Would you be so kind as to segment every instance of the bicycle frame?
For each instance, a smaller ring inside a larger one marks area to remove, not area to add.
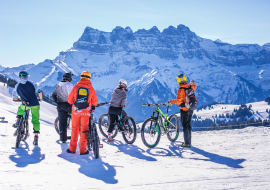
[[[169,106],[167,106],[167,109],[166,114],[163,113],[159,107],[159,106],[158,104],[155,111],[154,111],[152,116],[150,117],[154,119],[155,119],[157,126],[160,118],[161,123],[160,127],[163,127],[164,131],[167,132],[167,128],[168,124],[172,123],[170,124],[175,125],[168,120],[168,116]],[[155,113],[157,113],[157,117],[154,116]],[[162,118],[163,120],[164,118],[164,124],[163,122]]]

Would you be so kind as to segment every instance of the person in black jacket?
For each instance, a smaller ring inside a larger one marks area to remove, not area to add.
[[[73,86],[71,83],[73,75],[70,71],[69,73],[65,73],[63,76],[63,80],[57,85],[53,93],[52,92],[52,97],[57,104],[57,108],[59,121],[59,126],[60,142],[61,140],[63,144],[64,143],[68,140],[67,133],[67,119],[69,114],[70,116],[71,112],[71,106],[68,102],[68,96],[73,87]]]

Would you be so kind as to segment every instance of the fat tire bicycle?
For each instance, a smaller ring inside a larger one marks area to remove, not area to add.
[[[113,129],[111,137],[113,138],[117,136],[119,130],[120,132],[121,130],[124,141],[128,144],[132,144],[135,142],[137,135],[137,131],[136,124],[133,118],[132,117],[127,115],[123,118],[122,117],[123,110],[120,116],[119,116],[118,120],[119,121],[114,123],[114,129]],[[101,134],[106,138],[108,137],[106,133],[107,133],[109,126],[110,120],[108,112],[100,116],[98,123]]]
[[[146,119],[143,123],[141,129],[141,136],[142,140],[146,147],[153,148],[157,146],[159,142],[161,137],[161,133],[163,134],[167,134],[167,138],[172,142],[176,141],[179,135],[180,127],[180,122],[177,116],[178,115],[173,114],[168,117],[168,113],[169,107],[173,104],[167,103],[157,104],[143,103],[142,106],[151,106],[156,107],[156,108],[151,117]],[[167,106],[167,111],[165,115],[160,109],[159,106]],[[157,114],[157,116],[154,115]]]

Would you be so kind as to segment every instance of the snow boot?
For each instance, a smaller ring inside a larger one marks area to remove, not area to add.
[[[12,127],[17,128],[19,125],[19,121],[18,121],[12,125]]]
[[[85,155],[89,154],[89,153],[88,149],[85,153],[80,153],[80,155]]]
[[[116,140],[112,138],[108,138],[107,141],[108,142],[114,142]]]
[[[183,143],[182,142],[181,147],[187,148],[191,148],[191,146],[192,145]]]
[[[73,152],[68,149],[67,148],[66,152],[69,153],[75,154],[75,152]]]
[[[34,137],[33,145],[38,145],[38,138],[39,138],[36,134]]]

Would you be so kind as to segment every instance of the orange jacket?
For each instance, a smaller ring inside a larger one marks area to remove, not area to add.
[[[191,87],[194,91],[196,90],[196,86],[195,84],[193,85],[189,85],[188,83],[184,83],[179,85],[180,87],[177,92],[177,96],[175,100],[174,101],[173,99],[169,101],[173,104],[180,105],[181,105],[181,104],[186,102],[185,95],[185,91],[184,89],[180,89],[181,87],[183,88],[187,88]],[[185,107],[180,107],[180,109],[182,109],[183,111],[187,111],[189,110]]]
[[[95,105],[99,104],[98,103],[98,99],[94,89],[91,84],[90,80],[86,79],[82,79],[77,83],[75,84],[70,93],[68,97],[68,102],[69,104],[73,104],[72,109],[72,114],[75,115],[79,115],[90,116],[90,111],[92,104]],[[75,107],[74,102],[76,101],[77,97],[77,92],[79,87],[85,87],[89,89],[89,94],[88,99],[89,107],[88,107],[84,109],[79,110]]]

